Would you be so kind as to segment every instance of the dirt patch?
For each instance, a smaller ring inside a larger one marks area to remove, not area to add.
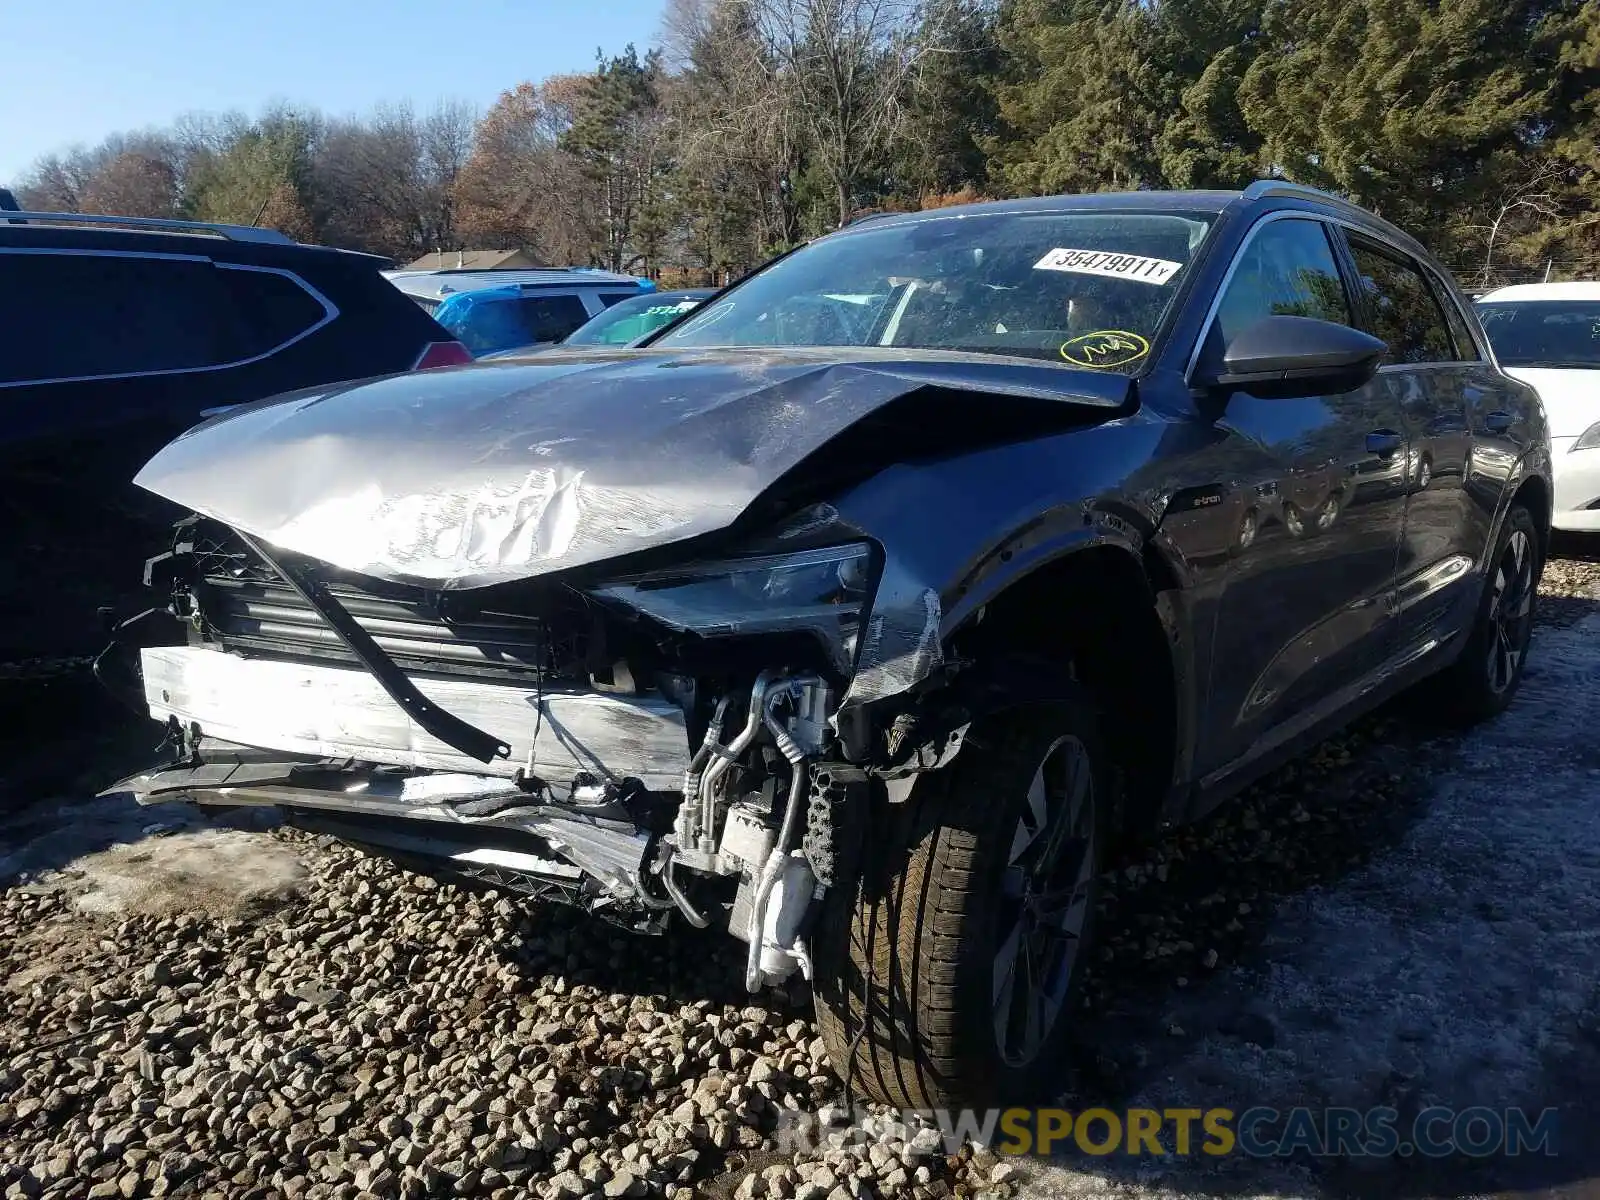
[[[309,874],[295,850],[267,834],[234,830],[201,830],[122,845],[78,859],[66,871],[77,879],[73,887],[75,908],[90,915],[161,916],[199,911],[217,918],[250,918],[273,911],[299,895]]]

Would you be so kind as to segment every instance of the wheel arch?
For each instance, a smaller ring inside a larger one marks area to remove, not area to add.
[[[1094,697],[1101,712],[1104,738],[1123,782],[1115,822],[1123,832],[1139,835],[1165,822],[1181,767],[1188,759],[1186,731],[1192,718],[1188,639],[1181,634],[1180,574],[1153,543],[1114,536],[1086,539],[1012,577],[976,602],[962,606],[962,617],[946,636],[947,652],[957,658],[976,658],[1013,653],[1059,661]]]
[[[1548,558],[1553,519],[1553,491],[1548,480],[1538,473],[1530,473],[1518,484],[1507,507],[1520,503],[1530,510],[1539,530],[1541,543],[1540,552],[1541,558]]]

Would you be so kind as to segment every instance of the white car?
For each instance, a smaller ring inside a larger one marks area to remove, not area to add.
[[[1535,387],[1544,402],[1551,438],[1554,498],[1553,526],[1568,531],[1600,532],[1600,282],[1571,282],[1508,286],[1481,296],[1476,307],[1499,363],[1506,373]]]

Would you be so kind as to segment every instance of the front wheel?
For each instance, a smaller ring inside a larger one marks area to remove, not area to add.
[[[908,802],[883,806],[874,816],[858,880],[830,890],[817,945],[818,1024],[837,1070],[880,1102],[915,1109],[1043,1100],[1060,1086],[1063,1055],[1089,946],[1106,841],[1111,776],[1092,707],[1083,699],[1013,710],[974,724],[953,764],[921,780]]]

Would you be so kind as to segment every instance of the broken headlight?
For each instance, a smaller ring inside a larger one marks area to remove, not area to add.
[[[710,637],[820,627],[843,641],[853,654],[855,636],[872,586],[872,550],[864,542],[791,553],[692,564],[623,579],[594,590],[597,597],[622,603],[672,628]]]

